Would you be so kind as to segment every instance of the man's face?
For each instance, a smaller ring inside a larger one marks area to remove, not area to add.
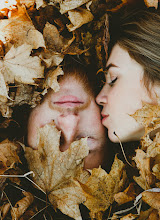
[[[29,118],[28,129],[28,145],[36,149],[37,133],[38,128],[43,127],[44,125],[54,121],[58,129],[61,130],[61,139],[60,150],[63,151],[67,150],[72,142],[79,139],[83,137],[88,137],[89,155],[85,159],[85,168],[91,169],[98,166],[102,164],[104,157],[106,157],[105,153],[106,151],[106,134],[105,129],[101,123],[100,110],[95,101],[95,97],[87,92],[82,82],[76,80],[73,76],[69,76],[68,78],[64,78],[60,83],[60,90],[57,92],[50,91],[44,99],[42,103],[32,110]]]

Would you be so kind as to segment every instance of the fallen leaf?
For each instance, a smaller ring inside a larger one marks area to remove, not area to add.
[[[93,16],[91,12],[86,9],[82,8],[77,8],[79,9],[76,9],[68,11],[68,17],[71,23],[72,24],[67,25],[67,27],[70,32],[75,30],[80,27],[84,24],[85,24],[93,20]]]
[[[145,132],[144,137],[150,132],[158,128],[159,127],[160,119],[160,106],[158,105],[154,105],[146,103],[143,103],[143,104],[142,108],[138,110],[132,115],[131,116],[139,123],[145,126]]]
[[[151,171],[151,158],[149,157],[147,157],[146,153],[140,149],[137,149],[136,152],[136,156],[132,159],[135,160],[137,168],[138,168],[141,176],[143,178],[146,183],[146,187],[148,188],[155,183],[155,178]]]
[[[99,168],[94,168],[92,171],[91,175],[88,180],[85,184],[81,184],[87,198],[85,203],[83,204],[91,211],[91,215],[92,217],[97,215],[98,213],[103,212],[113,203],[114,199],[114,194],[120,191],[124,185],[125,179],[126,181],[126,177],[123,173],[124,169],[124,165],[122,161],[119,160],[116,156],[110,172],[108,175],[103,169]]]
[[[0,74],[0,83],[1,81],[0,86],[0,101],[3,102],[7,102],[8,96],[8,89],[9,91],[8,85],[6,85],[3,74],[1,72]]]
[[[36,0],[18,0],[16,1],[20,4],[23,4],[28,8],[34,5]]]
[[[60,13],[63,14],[73,9],[77,8],[86,3],[90,1],[91,0],[66,0],[62,1],[58,1],[60,2]]]
[[[61,75],[64,75],[64,73],[61,67],[58,66],[55,70],[51,70],[48,72],[48,76],[47,76],[45,84],[45,88],[52,88],[54,91],[55,92],[59,91],[60,87],[58,81],[57,82],[57,77]]]
[[[39,129],[39,135],[37,140],[38,144],[38,149],[34,150],[30,148],[26,148],[25,152],[25,156],[28,162],[29,168],[31,170],[35,173],[33,180],[48,196],[54,208],[59,208],[64,214],[68,215],[73,218],[77,219],[81,219],[81,217],[78,205],[86,200],[83,191],[80,186],[76,178],[79,178],[79,169],[81,169],[81,172],[89,173],[81,168],[83,168],[83,158],[88,155],[87,138],[83,138],[78,141],[73,142],[67,150],[62,153],[59,148],[60,140],[60,134],[61,132],[56,129],[54,123],[50,123]]]
[[[24,44],[16,48],[13,46],[4,57],[3,61],[0,61],[3,66],[3,73],[5,81],[6,82],[10,83],[14,83],[15,81],[20,82],[26,84],[35,84],[35,83],[34,79],[43,77],[44,68],[41,64],[41,62],[40,58],[36,56],[32,57],[30,55],[32,48],[32,46],[30,45]]]
[[[150,192],[146,191],[142,193],[142,200],[153,208],[158,210],[159,212],[160,208],[160,193],[158,192]]]
[[[149,215],[152,213],[153,209],[151,206],[150,208],[144,211],[141,211],[140,213],[140,217],[139,215],[138,220],[141,220],[148,219]]]
[[[1,213],[1,218],[2,220],[5,219],[6,216],[9,211],[10,207],[10,204],[8,203],[4,204],[2,204],[4,205],[0,207]]]
[[[21,216],[22,216],[29,206],[33,203],[34,199],[33,195],[29,192],[24,191],[23,194],[25,197],[18,201],[15,205],[11,210],[11,213],[12,219],[19,219],[20,217]]]
[[[14,45],[15,48],[24,44],[28,44],[32,46],[32,49],[37,49],[40,47],[45,47],[45,43],[43,37],[43,35],[37,30],[35,28],[25,8],[26,7],[22,5],[21,8],[19,5],[18,7],[18,11],[12,17],[8,19],[4,19],[0,20],[0,40],[4,43],[6,51],[7,51]]]
[[[132,213],[128,214],[125,216],[119,219],[122,220],[132,220],[137,219],[137,216],[139,215],[134,214],[130,214]]]
[[[153,7],[157,9],[158,7],[158,0],[144,0],[145,3],[147,7]]]
[[[120,192],[114,195],[114,198],[116,202],[120,205],[126,203],[135,199],[136,192],[135,194],[134,184],[132,183],[123,191],[125,192]]]
[[[154,209],[150,214],[147,220],[159,220],[159,216],[160,217],[157,210]]]

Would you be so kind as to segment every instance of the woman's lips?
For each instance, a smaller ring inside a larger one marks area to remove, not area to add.
[[[83,104],[83,101],[79,100],[76,96],[68,95],[67,96],[63,96],[61,97],[55,102],[53,103],[55,104],[64,107],[62,106],[67,107],[75,107],[80,105]]]
[[[108,115],[100,114],[102,115],[102,123],[110,116]]]

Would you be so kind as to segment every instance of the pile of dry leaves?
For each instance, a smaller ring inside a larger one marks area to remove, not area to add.
[[[144,105],[143,109],[135,113],[134,118],[146,126],[146,132],[142,140],[142,148],[137,150],[134,159],[136,165],[140,172],[140,177],[134,177],[135,182],[144,190],[156,188],[142,193],[139,197],[132,182],[125,191],[121,192],[128,183],[127,176],[124,163],[115,156],[111,170],[109,174],[100,168],[89,171],[83,170],[83,160],[88,154],[86,138],[73,142],[68,150],[64,152],[59,151],[60,133],[53,124],[48,124],[39,130],[38,145],[38,151],[26,147],[21,143],[14,143],[6,139],[0,143],[0,186],[1,190],[0,213],[1,219],[59,219],[59,215],[65,214],[61,219],[68,219],[68,216],[75,219],[83,219],[78,205],[83,204],[92,219],[102,219],[105,213],[113,219],[159,219],[160,199],[159,191],[160,179],[159,142],[160,138],[159,129],[159,106]],[[56,77],[64,74],[61,66],[66,55],[81,57],[86,63],[97,62],[97,70],[103,66],[104,59],[103,38],[104,23],[107,11],[116,11],[124,5],[136,2],[132,0],[97,0],[93,1],[85,0],[10,0],[1,0],[0,5],[0,111],[3,119],[0,127],[6,128],[12,120],[12,113],[15,107],[26,104],[32,107],[36,106],[50,87],[56,92],[60,89]],[[136,214],[131,214],[129,209],[127,215],[122,211],[114,213],[108,209],[113,202],[120,204],[135,200],[134,208],[139,206],[141,199],[151,207]],[[144,0],[147,7],[158,7],[158,0]],[[84,219],[90,218],[84,215]]]

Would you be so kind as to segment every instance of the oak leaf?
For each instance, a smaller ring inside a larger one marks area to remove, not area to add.
[[[98,213],[103,212],[113,203],[114,199],[114,194],[120,191],[124,186],[124,184],[126,180],[126,174],[124,170],[125,166],[123,162],[118,159],[115,155],[115,159],[110,172],[108,175],[103,169],[99,168],[94,168],[91,173],[92,174],[84,185],[82,183],[82,187],[85,193],[86,197],[86,202],[83,204],[91,211],[91,215],[92,217],[97,215]]]
[[[32,57],[31,58],[30,54],[32,50],[32,46],[30,45],[24,44],[16,48],[13,46],[4,57],[3,61],[0,61],[3,66],[3,73],[5,81],[6,82],[10,83],[14,83],[15,81],[26,84],[35,84],[34,79],[43,77],[44,68],[41,64],[41,62],[40,58],[36,56]]]
[[[73,218],[77,219],[81,219],[81,217],[78,205],[85,201],[85,197],[80,185],[77,180],[78,180],[81,172],[89,173],[83,169],[83,158],[88,155],[87,138],[83,138],[78,141],[73,142],[67,150],[62,153],[59,148],[60,142],[60,134],[61,132],[56,129],[54,123],[50,123],[39,129],[38,138],[37,150],[26,148],[25,152],[25,156],[28,162],[29,168],[31,170],[35,173],[33,180],[48,196],[49,199],[55,209],[58,208],[65,214]]]

